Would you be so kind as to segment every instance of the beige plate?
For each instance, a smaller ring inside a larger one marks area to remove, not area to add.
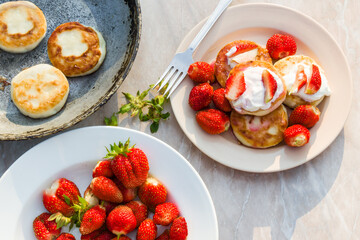
[[[53,116],[43,119],[32,119],[21,114],[11,101],[10,94],[10,86],[6,87],[4,91],[0,91],[0,140],[17,140],[41,137],[58,132],[71,126],[86,118],[102,106],[116,91],[120,87],[131,67],[136,55],[140,39],[141,25],[141,16],[139,0],[105,0],[99,1],[65,0],[59,1],[37,0],[34,3],[43,11],[48,23],[47,34],[38,47],[28,53],[20,54],[8,53],[0,50],[0,77],[5,77],[9,81],[23,69],[41,63],[50,63],[47,53],[47,40],[56,27],[65,22],[76,21],[87,26],[91,26],[101,32],[106,42],[107,53],[104,62],[96,72],[83,77],[69,78],[70,92],[66,104],[62,110]],[[0,4],[6,1],[0,0]]]
[[[187,77],[173,94],[171,98],[172,108],[181,127],[189,139],[204,153],[215,160],[223,164],[236,169],[252,172],[274,172],[289,169],[300,165],[312,159],[325,150],[336,137],[342,129],[349,113],[352,97],[352,82],[350,70],[344,54],[335,41],[325,29],[312,19],[297,11],[274,4],[242,4],[230,8],[223,14],[199,46],[193,57],[195,62],[200,60],[210,62],[215,58],[218,51],[227,43],[235,40],[242,39],[254,41],[265,47],[267,39],[275,33],[284,32],[294,36],[298,45],[298,54],[308,55],[318,61],[325,71],[333,94],[326,98],[319,106],[322,113],[320,120],[311,130],[311,136],[310,143],[303,147],[297,149],[288,147],[282,144],[272,148],[262,150],[245,147],[239,144],[230,131],[220,135],[213,136],[206,133],[198,126],[195,120],[195,112],[188,106],[188,98],[190,90],[194,86],[191,80]],[[187,35],[178,48],[178,52],[184,51],[206,21],[204,19]]]

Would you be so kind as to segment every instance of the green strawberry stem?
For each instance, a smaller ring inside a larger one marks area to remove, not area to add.
[[[118,124],[117,119],[115,114],[124,114],[130,112],[130,116],[133,117],[138,116],[140,121],[151,121],[150,130],[152,134],[158,131],[160,122],[162,120],[166,120],[170,116],[170,112],[164,113],[161,112],[164,110],[164,104],[168,102],[167,95],[162,95],[166,87],[160,91],[160,95],[158,95],[148,100],[145,100],[145,97],[148,96],[150,90],[152,89],[153,85],[150,85],[148,89],[140,93],[140,91],[137,92],[136,96],[134,96],[129,93],[123,93],[128,103],[122,105],[117,113],[113,113],[110,118],[104,118],[105,124],[111,126],[117,126]]]
[[[127,153],[132,152],[129,150],[135,146],[136,145],[134,145],[129,148],[130,140],[130,138],[128,138],[128,139],[125,143],[125,144],[119,141],[119,144],[114,143],[112,146],[110,143],[110,150],[106,147],[108,153],[107,154],[105,157],[105,158],[109,158],[112,159],[119,155],[127,156]]]

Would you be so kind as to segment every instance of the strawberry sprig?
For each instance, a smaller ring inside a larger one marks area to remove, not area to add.
[[[151,133],[154,133],[158,131],[160,122],[162,120],[166,120],[170,116],[170,112],[163,113],[165,103],[168,102],[168,98],[163,95],[158,95],[150,99],[146,100],[146,96],[148,96],[149,92],[152,88],[152,84],[148,89],[140,93],[140,91],[137,92],[136,96],[134,96],[129,93],[123,93],[128,103],[121,106],[117,114],[124,114],[130,112],[130,116],[133,117],[138,116],[140,121],[150,121],[152,122],[150,126]],[[116,126],[118,125],[115,113],[109,118],[104,119],[106,125]]]
[[[132,148],[136,145],[134,145],[129,148],[130,142],[130,137],[124,144],[121,142],[119,142],[119,144],[114,143],[113,146],[111,143],[110,146],[110,150],[106,147],[105,147],[107,151],[107,156],[106,154],[105,158],[109,158],[112,159],[117,156],[121,154],[122,155],[126,157],[128,155],[126,154],[132,151],[128,150]]]

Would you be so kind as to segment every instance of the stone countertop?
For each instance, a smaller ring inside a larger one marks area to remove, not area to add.
[[[360,104],[355,94],[351,111],[343,129],[331,145],[315,159],[299,167],[278,173],[258,174],[235,170],[218,163],[205,155],[193,145],[180,128],[173,114],[167,122],[161,124],[159,131],[153,135],[179,151],[199,173],[208,188],[214,203],[218,219],[220,239],[342,239],[360,239],[360,166],[360,141],[356,140],[360,131],[360,124],[358,124]],[[103,116],[111,116],[125,100],[121,92],[127,92],[135,94],[137,90],[144,90],[162,74],[172,58],[178,46],[187,33],[200,21],[211,14],[217,4],[218,0],[141,0],[142,20],[142,35],[138,54],[129,75],[116,94],[97,112],[69,130],[86,126],[103,125]],[[352,72],[354,88],[358,90],[360,74],[360,18],[359,14],[360,4],[358,0],[317,0],[269,0],[265,1],[235,0],[231,5],[260,2],[275,3],[295,9],[313,18],[329,31],[342,49],[348,60]],[[14,142],[8,141],[0,141],[0,176],[8,169],[15,160],[30,148],[48,138]],[[148,123],[141,123],[136,119],[131,119],[125,114],[118,117],[120,126],[142,131],[150,134]],[[169,104],[165,109],[173,113]]]

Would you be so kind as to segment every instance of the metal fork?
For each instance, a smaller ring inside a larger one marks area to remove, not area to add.
[[[182,81],[185,77],[187,75],[187,71],[190,65],[194,62],[192,57],[193,53],[208,32],[219,17],[232,1],[233,0],[220,0],[220,1],[214,11],[210,16],[202,28],[191,43],[186,51],[176,54],[169,65],[166,70],[160,78],[158,82],[152,87],[154,88],[160,84],[158,91],[162,90],[167,84],[166,91],[164,92],[164,96],[168,93],[167,97],[169,98],[170,96]]]

